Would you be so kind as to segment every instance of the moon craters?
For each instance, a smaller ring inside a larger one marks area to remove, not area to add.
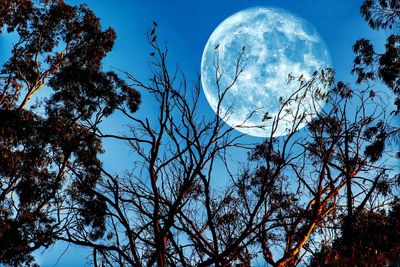
[[[205,47],[202,58],[201,67],[201,77],[204,92],[209,103],[216,113],[218,108],[218,100],[224,90],[229,88],[221,104],[219,113],[227,124],[246,134],[262,137],[268,137],[271,132],[271,120],[262,120],[267,111],[271,116],[275,116],[280,107],[279,99],[289,97],[298,87],[286,84],[289,73],[296,76],[304,75],[306,79],[311,77],[315,70],[331,65],[328,50],[324,42],[314,27],[304,20],[284,10],[269,8],[251,8],[239,12],[227,18],[214,30]],[[275,135],[283,135],[287,133],[285,123],[281,123]],[[239,68],[242,71],[236,81],[231,85]],[[242,54],[242,65],[237,65],[238,59]]]

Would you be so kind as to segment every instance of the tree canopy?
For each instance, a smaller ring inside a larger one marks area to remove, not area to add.
[[[90,192],[100,178],[101,163],[97,155],[102,152],[101,141],[94,133],[102,117],[109,116],[118,104],[127,103],[132,111],[136,110],[140,100],[139,94],[123,82],[114,72],[103,72],[101,61],[112,48],[116,37],[113,29],[102,29],[98,18],[86,6],[72,6],[60,1],[51,1],[1,0],[0,5],[0,29],[18,35],[10,56],[0,70],[1,80],[0,105],[0,233],[0,263],[15,265],[29,264],[33,262],[30,253],[42,246],[47,247],[54,242],[54,237],[66,215],[60,205],[70,199],[77,200],[84,224],[92,226],[93,236],[99,236],[104,230],[104,204]],[[33,102],[34,97],[40,91],[46,91],[47,99]],[[94,116],[98,118],[95,124],[85,123]]]
[[[239,51],[232,84],[224,89],[218,82],[225,73],[217,61],[215,65],[216,88],[219,99],[215,116],[207,117],[199,111],[201,92],[200,78],[190,84],[180,68],[170,69],[168,47],[160,45],[158,38],[158,25],[155,21],[147,34],[150,50],[148,79],[142,80],[129,73],[119,73],[103,70],[102,61],[113,48],[116,36],[113,28],[103,29],[97,16],[86,5],[72,6],[61,0],[0,0],[0,30],[17,35],[9,58],[0,70],[0,263],[9,266],[37,266],[31,252],[59,241],[92,249],[91,263],[96,266],[231,266],[235,263],[250,267],[254,260],[260,259],[272,266],[280,267],[304,264],[315,266],[359,265],[363,266],[382,265],[399,259],[399,176],[391,161],[394,157],[393,147],[398,144],[399,127],[393,123],[399,114],[400,71],[399,0],[365,0],[361,7],[361,13],[372,29],[389,31],[385,51],[378,53],[370,40],[358,40],[353,47],[355,53],[353,73],[358,85],[336,80],[334,69],[317,69],[309,79],[288,75],[288,82],[296,84],[298,88],[289,99],[281,99],[278,116],[272,118],[272,134],[258,145],[242,143],[243,138],[222,122],[231,112],[222,109],[220,104],[246,66],[246,50]],[[99,158],[103,151],[102,142],[107,138],[126,144],[135,156],[135,163],[116,173],[107,170]],[[115,113],[122,115],[128,127],[117,134],[101,129],[102,122]],[[135,114],[141,102],[139,91],[149,95],[155,116],[153,120]],[[306,113],[299,114],[299,107],[306,103],[319,111],[317,100],[324,100],[326,107],[311,121]],[[371,81],[380,81],[395,97],[396,110],[387,110],[391,100],[383,96]],[[289,114],[293,119],[287,136],[277,138],[272,135]],[[237,152],[248,155],[246,161],[239,163],[232,159]],[[307,126],[299,135],[298,128],[305,121]]]

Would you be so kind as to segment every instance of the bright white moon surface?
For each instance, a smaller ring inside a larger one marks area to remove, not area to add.
[[[256,7],[241,11],[225,19],[214,31],[210,37],[204,49],[201,64],[201,81],[206,98],[213,109],[228,125],[246,134],[261,137],[270,137],[272,129],[272,124],[281,106],[280,98],[287,99],[299,88],[299,83],[287,83],[289,74],[299,77],[303,74],[305,80],[310,79],[315,71],[332,66],[330,56],[326,45],[313,25],[301,18],[285,10],[272,8]],[[286,135],[293,121],[289,120],[281,120],[273,136]],[[233,81],[237,68],[238,56],[243,52],[244,67],[233,86],[229,88]],[[300,108],[300,114],[307,114],[312,117],[316,113],[308,112],[306,104]],[[263,117],[267,112],[271,118],[263,121]],[[226,92],[218,108],[219,100],[225,90]],[[298,128],[305,127],[306,119]]]

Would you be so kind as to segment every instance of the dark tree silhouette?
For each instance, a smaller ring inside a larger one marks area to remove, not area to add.
[[[357,74],[358,77],[357,82],[359,83],[379,78],[395,93],[396,97],[394,102],[397,107],[396,113],[399,114],[400,110],[400,37],[399,33],[400,29],[400,1],[396,0],[365,0],[360,9],[361,13],[372,28],[377,30],[382,29],[390,32],[386,42],[385,51],[382,53],[376,52],[372,43],[366,39],[361,39],[356,42],[353,49],[357,56],[355,57],[353,73]]]
[[[173,266],[178,265],[191,266],[200,261],[196,253],[218,255],[218,244],[214,247],[208,237],[203,237],[201,233],[205,231],[216,238],[214,214],[218,205],[213,198],[211,179],[217,164],[223,164],[226,150],[241,146],[236,142],[241,136],[231,136],[232,128],[225,128],[222,119],[228,115],[219,110],[213,119],[208,120],[199,113],[198,104],[201,90],[198,81],[192,86],[188,85],[178,70],[172,76],[168,70],[166,61],[168,50],[162,50],[155,37],[157,25],[147,35],[151,46],[152,77],[145,83],[128,74],[132,86],[153,97],[155,119],[133,117],[125,105],[118,105],[117,110],[122,113],[130,124],[129,131],[123,135],[110,134],[102,131],[96,132],[99,138],[111,138],[126,142],[138,158],[133,169],[125,173],[117,175],[102,169],[103,178],[93,192],[98,199],[106,203],[106,217],[107,232],[105,238],[97,240],[91,239],[90,230],[82,226],[82,221],[73,204],[70,208],[71,212],[64,232],[57,237],[68,242],[93,248],[93,265],[122,266],[128,265],[135,266]],[[194,221],[191,217],[192,211],[184,207],[197,205],[203,217],[200,221]],[[232,77],[232,85],[241,72],[243,64],[243,51],[238,57],[236,77]],[[219,88],[221,103],[228,88]],[[206,242],[193,244],[192,238],[199,238]],[[205,230],[196,230],[201,226]]]
[[[334,230],[341,221],[341,215],[349,201],[354,208],[354,216],[366,206],[374,210],[391,200],[394,193],[388,189],[396,185],[395,176],[385,174],[392,166],[381,161],[383,150],[370,149],[381,143],[381,138],[374,136],[384,133],[389,124],[385,119],[385,105],[380,104],[378,100],[370,97],[370,90],[354,91],[347,85],[338,81],[330,87],[330,92],[326,98],[327,106],[323,111],[319,112],[316,118],[308,124],[308,129],[301,134],[291,134],[279,140],[269,139],[254,151],[253,158],[261,164],[251,176],[247,175],[239,184],[239,189],[255,186],[253,197],[247,196],[239,202],[253,202],[262,191],[257,187],[267,182],[271,194],[265,201],[278,197],[279,203],[274,212],[263,211],[274,220],[264,222],[257,233],[256,247],[261,247],[265,260],[273,266],[294,266],[301,262],[308,253],[312,253],[318,248],[320,240],[326,240],[330,231]],[[282,254],[276,256],[277,246],[281,247]],[[330,75],[317,76],[317,80],[326,79]],[[314,92],[318,92],[319,85],[315,85]],[[375,201],[381,197],[381,202]]]
[[[353,246],[360,251],[351,258],[346,256],[345,245],[345,241],[342,235],[337,236],[331,244],[327,244],[321,248],[321,250],[313,256],[310,266],[393,266],[400,261],[400,248],[399,244],[400,236],[400,202],[396,200],[388,213],[383,210],[376,211],[364,210],[355,218],[353,231],[354,235],[353,242]]]
[[[334,239],[333,243],[324,244],[320,252],[313,256],[311,265],[316,266],[358,265],[363,266],[384,266],[392,260],[398,260],[399,248],[399,243],[397,235],[398,230],[392,219],[397,214],[398,206],[398,198],[393,201],[394,208],[387,217],[382,210],[377,210],[363,205],[356,207],[356,203],[350,201],[354,190],[349,188],[347,199],[347,208],[343,215],[340,227],[341,229],[339,236]],[[372,28],[377,30],[384,29],[389,33],[385,48],[385,52],[381,53],[376,52],[372,43],[365,39],[358,40],[353,47],[355,54],[353,73],[357,75],[357,83],[370,85],[369,81],[380,79],[385,85],[394,92],[397,109],[391,113],[398,115],[400,104],[399,96],[400,84],[400,37],[398,33],[400,29],[400,1],[380,1],[366,0],[361,7],[361,13]],[[370,160],[375,162],[386,151],[393,154],[395,152],[389,152],[387,147],[388,143],[398,144],[399,130],[398,125],[389,125],[384,131],[382,122],[375,126],[369,127],[365,133],[365,137],[374,141],[371,145],[367,147],[365,152],[370,156]],[[394,187],[379,178],[371,186],[369,196],[373,195],[374,191],[379,191],[385,194]],[[380,95],[371,88],[370,97],[376,98]],[[398,185],[400,180],[395,176]]]
[[[379,79],[394,93],[394,103],[398,108],[391,113],[399,115],[400,109],[400,35],[398,34],[400,30],[400,2],[396,0],[392,1],[384,1],[365,0],[360,9],[360,12],[369,24],[371,28],[378,30],[386,30],[388,34],[384,52],[380,53],[376,52],[373,45],[369,40],[363,39],[357,41],[353,47],[356,56],[354,60],[354,67],[352,71],[357,77],[357,83],[364,83],[371,87],[370,82]],[[369,258],[362,253],[369,253],[366,251],[357,250],[357,245],[353,240],[358,238],[354,231],[359,213],[364,209],[356,209],[354,203],[348,200],[347,209],[347,213],[343,220],[343,229],[342,236],[344,248],[342,252],[342,258],[347,258],[350,262],[359,257]],[[368,147],[366,151],[370,156],[371,160],[375,161],[388,149],[384,146],[390,141],[395,144],[399,145],[399,129],[398,125],[388,125],[387,129],[382,129],[383,123],[373,127],[369,128],[365,135],[367,139],[374,139],[373,143]],[[371,190],[387,190],[389,186],[378,182],[372,186]],[[370,97],[377,97],[378,93],[371,88]],[[349,189],[348,198],[350,200],[352,192]]]
[[[354,69],[360,84],[356,90],[343,82],[335,81],[333,69],[317,70],[309,80],[289,75],[287,81],[298,85],[298,90],[286,99],[281,99],[281,108],[276,118],[266,114],[264,118],[272,121],[272,133],[264,142],[256,146],[242,143],[240,136],[222,122],[233,110],[221,108],[225,95],[240,76],[247,58],[245,49],[237,52],[236,72],[229,87],[222,88],[220,82],[224,71],[216,58],[215,65],[215,88],[218,93],[218,109],[214,117],[207,119],[199,107],[201,89],[199,80],[189,83],[180,69],[172,70],[167,62],[168,48],[160,47],[157,35],[158,26],[155,22],[147,37],[150,47],[150,78],[145,82],[125,72],[130,85],[113,73],[102,71],[101,61],[113,45],[115,34],[111,29],[102,31],[98,18],[85,6],[73,7],[61,1],[0,1],[0,26],[20,36],[10,57],[1,70],[2,88],[0,106],[0,263],[11,265],[35,265],[30,252],[40,247],[46,247],[58,240],[92,249],[93,266],[231,266],[235,263],[248,267],[259,258],[273,266],[296,266],[313,254],[312,264],[336,263],[335,255],[340,255],[342,262],[351,263],[353,259],[367,260],[367,255],[355,256],[356,247],[365,245],[389,256],[398,250],[386,250],[391,243],[378,243],[372,247],[362,236],[379,226],[376,220],[381,219],[383,226],[397,224],[398,205],[387,215],[381,211],[397,200],[395,189],[399,181],[389,160],[392,156],[389,142],[398,130],[391,124],[396,114],[387,110],[388,98],[371,84],[362,82],[378,78],[398,95],[398,37],[389,38],[385,53],[377,54],[367,40],[360,40],[354,47],[356,54]],[[128,170],[112,173],[105,169],[98,158],[104,138],[122,141],[131,148],[136,160]],[[376,27],[396,28],[398,1],[366,1],[362,8],[363,15]],[[124,133],[106,132],[99,124],[114,111],[125,116],[128,127]],[[155,118],[133,115],[140,101],[138,91],[153,98]],[[290,121],[286,136],[277,138],[274,134],[283,121]],[[46,90],[48,95],[46,99],[32,103],[36,92]],[[250,157],[246,163],[236,163],[233,156],[240,153]],[[379,228],[381,238],[388,238],[391,227]],[[308,113],[299,113],[304,104],[315,117],[312,121]],[[327,105],[320,112],[317,100],[323,100]],[[307,126],[299,132],[300,124],[307,122]]]
[[[61,240],[93,248],[93,265],[121,266],[125,265],[190,266],[230,266],[234,261],[248,267],[256,257],[262,256],[271,266],[295,266],[309,254],[317,251],[326,233],[339,230],[342,215],[348,202],[357,203],[354,214],[365,207],[376,209],[392,200],[392,195],[389,189],[396,178],[386,173],[390,167],[382,156],[385,147],[382,143],[382,135],[387,131],[390,118],[385,116],[387,103],[383,97],[371,96],[371,87],[357,92],[346,84],[334,81],[332,69],[316,71],[310,80],[289,75],[289,81],[298,84],[298,89],[289,99],[283,99],[279,116],[273,119],[273,130],[270,137],[251,152],[250,161],[244,166],[233,164],[230,158],[234,153],[246,153],[250,147],[240,143],[240,136],[232,135],[232,129],[224,126],[222,119],[231,113],[218,108],[215,118],[208,119],[199,114],[197,104],[201,93],[198,81],[190,86],[178,69],[171,74],[167,62],[168,49],[160,49],[157,40],[153,41],[155,32],[151,30],[147,39],[154,50],[150,53],[152,78],[145,83],[128,74],[133,86],[151,95],[159,107],[156,120],[135,118],[123,105],[116,108],[131,122],[128,132],[118,135],[98,131],[98,137],[125,141],[139,158],[133,169],[121,174],[115,174],[102,170],[103,178],[93,192],[98,198],[106,203],[106,237],[94,241],[90,236],[90,229],[86,229],[73,207],[64,233],[57,237]],[[306,114],[298,112],[301,105],[308,105],[314,115],[318,108],[317,98],[325,100],[327,105],[301,134],[297,134],[300,124],[309,118]],[[216,60],[215,80],[220,104],[224,101],[224,95],[230,88],[221,88],[219,82],[224,72]],[[275,138],[274,133],[285,118],[294,118],[285,137]],[[232,83],[239,77],[246,60],[245,51],[238,51],[237,71]],[[220,189],[214,185],[222,182],[224,186]],[[324,93],[323,88],[328,88],[330,93]],[[234,172],[239,167],[240,173]]]
[[[71,6],[61,1],[0,0],[0,29],[9,33],[15,33],[17,37],[10,56],[1,69],[0,115],[0,263],[16,266],[25,265],[35,265],[30,253],[40,247],[47,247],[54,242],[55,235],[66,218],[65,212],[62,208],[64,202],[74,200],[84,223],[92,229],[91,237],[99,237],[104,231],[105,203],[90,192],[100,178],[101,163],[96,156],[102,151],[100,139],[94,134],[103,117],[110,115],[117,105],[127,100],[130,108],[134,112],[140,100],[138,93],[129,87],[113,73],[102,71],[101,61],[112,48],[115,38],[115,33],[112,29],[102,30],[99,20],[86,6]],[[43,90],[48,98],[33,103],[34,95]],[[89,123],[93,117],[97,118],[94,123]]]

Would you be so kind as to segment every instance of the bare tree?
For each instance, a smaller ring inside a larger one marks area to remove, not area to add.
[[[356,93],[347,85],[341,82],[334,83],[333,70],[320,70],[308,82],[298,77],[299,89],[288,99],[283,101],[281,110],[273,123],[273,130],[287,115],[294,119],[286,137],[274,138],[273,134],[261,145],[257,146],[250,158],[258,163],[258,167],[245,170],[243,174],[234,179],[230,193],[221,200],[222,205],[216,210],[214,218],[219,219],[218,229],[220,246],[219,254],[203,261],[199,266],[208,266],[212,264],[226,264],[236,259],[249,263],[249,259],[254,258],[261,253],[265,261],[274,266],[294,266],[305,260],[304,256],[312,254],[321,244],[312,240],[329,241],[327,231],[338,230],[337,225],[344,214],[344,207],[352,213],[352,218],[357,217],[366,206],[372,210],[383,207],[393,199],[390,189],[395,187],[394,167],[386,162],[388,154],[381,160],[385,144],[384,136],[389,127],[390,120],[387,116],[385,97],[374,96],[369,88]],[[307,114],[299,114],[300,106],[307,105],[314,108],[312,113],[317,115],[301,133],[297,132],[300,123],[308,118]],[[316,113],[319,98],[325,99],[327,105],[322,111]],[[329,91],[324,93],[323,87],[329,87]]]
[[[286,99],[282,99],[280,112],[272,120],[271,136],[251,151],[250,161],[240,167],[240,173],[234,172],[238,165],[229,157],[234,153],[246,153],[251,146],[240,144],[240,136],[222,122],[231,112],[222,110],[225,95],[236,81],[245,66],[246,58],[244,50],[238,54],[237,69],[230,85],[222,89],[220,83],[223,72],[217,60],[215,64],[215,85],[219,96],[216,116],[209,120],[199,113],[200,81],[189,85],[179,68],[171,75],[167,62],[168,49],[159,47],[153,31],[149,35],[149,42],[154,50],[151,54],[151,79],[147,84],[127,73],[133,87],[155,99],[158,110],[155,120],[133,116],[124,103],[116,107],[131,123],[126,134],[109,134],[97,129],[98,138],[112,138],[126,143],[138,158],[133,170],[117,175],[102,169],[102,179],[92,193],[104,204],[104,218],[99,216],[99,223],[105,220],[104,236],[92,236],[73,201],[65,208],[64,227],[59,234],[58,239],[93,248],[93,265],[135,265],[227,266],[237,261],[249,267],[252,261],[261,258],[272,266],[294,266],[316,251],[338,228],[344,209],[356,215],[367,205],[371,208],[380,207],[390,199],[383,185],[390,185],[393,177],[389,175],[390,167],[381,160],[385,141],[383,137],[389,118],[386,113],[384,98],[369,88],[357,93],[342,82],[335,83],[332,69],[316,71],[309,80],[289,75],[289,82],[298,84],[298,90]],[[279,126],[291,118],[285,137],[274,137]],[[320,100],[327,104],[321,111]],[[299,130],[305,121],[308,125],[305,129]]]
[[[99,138],[114,138],[126,142],[138,158],[133,170],[119,177],[102,169],[103,178],[93,193],[107,204],[106,218],[107,222],[107,230],[106,237],[98,242],[92,240],[87,228],[82,226],[82,220],[78,215],[73,204],[67,208],[65,223],[65,234],[60,234],[59,239],[93,248],[94,263],[100,262],[111,265],[117,264],[121,265],[128,264],[137,266],[157,264],[159,266],[174,265],[178,262],[183,265],[193,265],[193,260],[197,258],[187,251],[203,250],[212,255],[219,255],[214,215],[211,178],[216,165],[226,162],[227,150],[242,146],[237,142],[241,135],[232,135],[233,128],[224,127],[223,120],[229,113],[222,114],[221,107],[224,96],[240,74],[244,65],[243,51],[239,56],[237,62],[237,71],[231,85],[226,88],[218,88],[219,101],[217,113],[213,119],[207,121],[198,111],[200,88],[198,82],[189,87],[179,69],[172,75],[168,72],[166,60],[168,49],[162,50],[156,41],[151,41],[155,35],[151,34],[149,40],[154,50],[151,63],[153,76],[148,85],[128,74],[128,78],[132,81],[132,85],[144,94],[150,94],[155,101],[156,120],[151,121],[147,118],[141,119],[134,117],[124,104],[117,108],[131,122],[129,134],[123,135],[108,134],[98,131]],[[198,228],[201,222],[189,221],[190,214],[186,214],[185,206],[191,206],[200,205],[205,221],[202,228],[206,228],[211,237],[203,237]],[[190,243],[193,234],[205,240],[197,244]]]
[[[30,252],[59,240],[92,248],[93,266],[211,266],[229,266],[239,262],[243,266],[250,266],[254,260],[262,260],[273,266],[295,266],[327,244],[342,230],[345,256],[351,259],[355,251],[353,225],[368,211],[374,212],[387,206],[395,197],[396,176],[390,161],[393,154],[388,145],[388,137],[399,132],[390,125],[394,114],[386,110],[388,96],[367,84],[363,90],[352,90],[349,85],[334,80],[333,69],[318,70],[309,78],[288,76],[288,82],[297,84],[298,88],[290,97],[281,100],[281,107],[276,117],[264,116],[271,121],[271,135],[260,145],[243,144],[240,135],[224,123],[234,109],[225,109],[225,96],[240,76],[246,63],[245,48],[238,52],[235,72],[230,84],[223,86],[221,80],[224,73],[217,58],[215,62],[215,87],[218,97],[216,115],[208,119],[202,114],[199,105],[201,93],[199,80],[189,84],[179,67],[173,73],[167,62],[168,49],[159,46],[156,33],[157,23],[147,37],[153,50],[150,61],[151,78],[146,83],[127,73],[128,85],[114,73],[101,71],[101,60],[112,47],[115,35],[111,29],[102,31],[98,20],[87,7],[72,7],[61,1],[46,1],[39,5],[29,1],[2,1],[0,23],[21,36],[1,74],[3,88],[0,97],[0,153],[0,261],[11,265],[34,264]],[[376,54],[368,42],[361,41],[353,48],[357,54],[354,71],[358,76],[358,82],[372,80],[376,73],[394,94],[398,94],[398,76],[397,67],[398,35],[391,35],[385,54]],[[108,172],[97,157],[104,139],[118,140],[128,145],[136,159],[131,169],[118,173]],[[397,27],[398,1],[380,1],[379,5],[388,8],[387,22],[380,24],[374,12],[380,7],[373,1],[366,1],[363,14],[377,27]],[[115,110],[123,115],[129,125],[126,133],[104,132],[100,126],[102,121]],[[139,116],[134,114],[140,101],[138,91],[154,100],[154,116]],[[53,90],[51,97],[39,106],[45,114],[28,108],[32,97],[46,86]],[[275,134],[283,123],[287,128],[287,135],[279,138]],[[237,163],[234,155],[249,153],[249,160]],[[61,38],[59,43],[54,41],[55,34]],[[300,129],[305,122],[307,127]]]
[[[356,217],[366,205],[373,210],[383,206],[391,200],[389,189],[394,187],[394,167],[385,162],[387,154],[385,160],[379,161],[384,151],[384,136],[388,126],[385,105],[381,102],[384,98],[371,97],[370,89],[365,90],[358,93],[351,90],[348,85],[338,82],[331,89],[327,99],[327,106],[309,125],[303,136],[293,137],[291,150],[285,152],[285,143],[278,149],[280,158],[289,163],[289,169],[283,170],[282,176],[284,181],[281,187],[286,197],[287,208],[283,206],[278,212],[280,220],[279,231],[265,231],[268,227],[264,226],[260,236],[264,257],[274,266],[295,266],[307,252],[313,252],[313,240],[328,241],[328,229],[335,230],[339,219],[344,215],[343,208],[352,213],[351,218]],[[276,245],[273,239],[268,240],[269,236],[277,237],[282,243],[283,258],[273,261],[271,257],[271,251],[266,244],[272,247]],[[271,152],[264,148],[269,147],[268,143],[256,151],[257,158],[265,162],[263,169],[270,164]],[[318,231],[323,234],[318,237]]]

